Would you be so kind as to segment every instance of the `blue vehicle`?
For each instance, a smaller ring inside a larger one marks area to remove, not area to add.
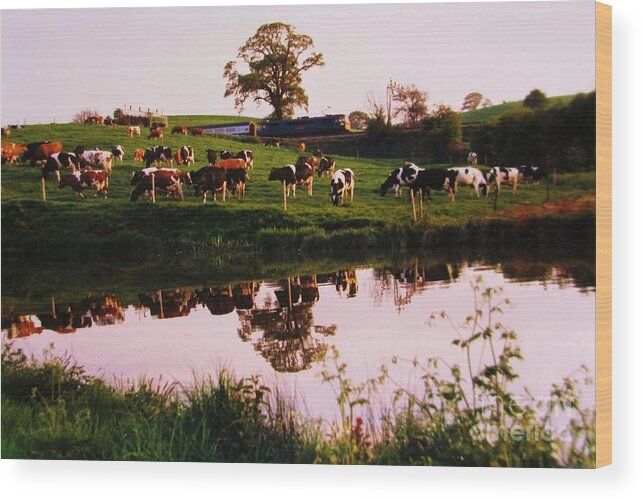
[[[349,121],[346,115],[340,114],[336,115],[328,115],[321,117],[303,117],[294,119],[265,121],[259,124],[258,135],[266,137],[287,137],[308,136],[338,134],[349,132],[351,131]]]

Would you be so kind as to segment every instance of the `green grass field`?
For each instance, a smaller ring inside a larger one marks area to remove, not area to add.
[[[506,102],[486,108],[482,108],[460,114],[463,125],[474,123],[478,123],[487,121],[491,119],[496,118],[509,111],[522,107],[522,100]],[[574,98],[574,94],[569,95],[553,96],[547,98],[547,106],[554,106],[560,104],[567,104]]]
[[[329,196],[329,179],[315,177],[312,198],[300,187],[295,199],[289,197],[287,214],[282,210],[282,185],[267,180],[270,169],[295,162],[300,153],[292,149],[277,149],[238,141],[233,138],[197,137],[167,134],[162,143],[174,149],[184,144],[194,146],[197,168],[207,165],[205,148],[236,150],[250,147],[255,153],[255,165],[244,201],[232,200],[203,203],[195,197],[190,185],[185,187],[186,200],[182,202],[159,195],[156,206],[147,201],[129,202],[131,174],[143,165],[132,161],[134,149],[159,144],[144,137],[126,138],[126,126],[111,128],[72,124],[29,125],[26,129],[12,131],[11,142],[62,141],[64,150],[71,150],[78,144],[91,148],[110,149],[119,143],[125,150],[125,162],[115,164],[108,199],[96,198],[88,190],[86,199],[78,199],[70,188],[59,190],[54,176],[47,183],[47,203],[42,203],[40,192],[40,167],[2,165],[2,195],[3,255],[27,252],[60,253],[86,246],[98,253],[141,255],[153,251],[209,252],[214,249],[249,248],[273,249],[292,248],[315,250],[325,246],[364,247],[394,243],[413,245],[431,240],[428,235],[451,229],[461,230],[471,223],[500,218],[511,219],[519,213],[522,218],[542,212],[546,194],[546,185],[520,185],[514,202],[508,188],[501,190],[496,213],[493,209],[493,196],[477,199],[462,188],[456,203],[450,203],[445,193],[434,193],[424,221],[414,224],[410,223],[410,206],[406,197],[397,200],[390,191],[383,199],[379,194],[379,185],[404,159],[395,160],[370,158],[337,157],[337,168],[351,168],[356,174],[355,202],[333,208]],[[595,195],[595,173],[568,174],[559,174],[557,185],[552,191],[552,202],[571,201]],[[169,124],[202,123],[203,117],[173,117]],[[221,122],[232,121],[232,117],[217,117]]]

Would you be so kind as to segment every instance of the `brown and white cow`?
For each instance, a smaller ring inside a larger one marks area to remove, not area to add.
[[[186,175],[186,181],[194,185],[195,193],[196,197],[203,197],[203,202],[206,203],[208,192],[212,193],[214,202],[216,199],[216,193],[221,191],[222,201],[226,202],[227,180],[227,172],[225,168],[208,166],[195,171],[188,172]]]
[[[12,164],[17,163],[19,157],[27,151],[27,147],[25,144],[7,143],[2,143],[2,163],[7,163]]]
[[[141,136],[141,127],[139,126],[128,126],[127,133],[126,132],[127,137],[140,136]]]
[[[140,148],[138,148],[134,151],[133,160],[135,162],[143,162],[144,160],[144,150]]]
[[[23,156],[23,161],[29,160],[31,165],[34,166],[37,161],[45,162],[47,158],[51,155],[62,151],[62,143],[57,141],[53,142],[45,141],[44,142],[32,143],[26,145],[26,150]]]
[[[59,189],[69,186],[74,190],[79,198],[85,198],[83,191],[85,189],[91,189],[96,190],[96,197],[101,191],[106,199],[108,195],[108,176],[106,172],[89,170],[83,172],[77,171],[62,178],[59,184]]]
[[[184,164],[188,166],[195,164],[194,152],[193,147],[184,145],[176,151],[175,156],[178,165]]]
[[[150,134],[148,135],[148,139],[163,139],[164,135],[162,128],[155,128],[150,130]]]
[[[199,127],[193,127],[189,129],[191,135],[196,136],[203,136],[204,134],[204,129]]]
[[[235,158],[231,158],[227,159],[223,159],[216,161],[215,166],[226,169],[239,168],[246,168],[246,163],[243,159]]]
[[[132,181],[135,186],[131,194],[130,201],[137,201],[141,196],[152,192],[153,185],[155,191],[159,191],[164,192],[168,195],[177,195],[182,202],[184,198],[181,182],[182,174],[178,169],[160,169],[154,167],[140,171],[134,174]]]
[[[1,133],[2,137],[7,137],[11,135],[10,129],[5,127],[2,127],[1,129]]]
[[[171,132],[173,134],[182,134],[187,136],[188,134],[188,127],[186,126],[180,125],[176,125],[178,126],[174,126]]]
[[[245,169],[226,169],[226,179],[227,187],[232,193],[234,195],[236,194],[239,200],[243,199],[245,196],[245,190],[247,178],[247,174]]]

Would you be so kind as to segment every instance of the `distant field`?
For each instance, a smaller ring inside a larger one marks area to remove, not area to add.
[[[314,253],[324,247],[342,248],[348,245],[353,249],[375,245],[427,245],[440,234],[439,242],[454,241],[454,234],[477,241],[485,236],[467,226],[500,216],[509,221],[514,213],[529,218],[531,213],[541,214],[546,192],[545,186],[524,185],[518,188],[517,204],[512,203],[509,188],[501,191],[497,212],[493,211],[493,197],[478,199],[470,197],[466,189],[461,190],[457,203],[451,204],[444,193],[434,193],[429,209],[431,219],[420,224],[411,224],[408,198],[397,199],[389,192],[385,198],[380,197],[378,187],[392,169],[400,165],[403,159],[383,159],[337,156],[337,168],[352,168],[356,174],[355,203],[333,208],[329,196],[329,179],[315,177],[312,199],[299,187],[296,199],[289,199],[288,212],[283,213],[281,184],[267,180],[270,169],[296,161],[300,153],[288,148],[277,149],[257,144],[242,143],[232,138],[197,137],[167,134],[163,144],[174,149],[185,143],[195,148],[196,169],[206,165],[205,148],[236,150],[251,148],[255,154],[255,165],[244,201],[231,200],[203,203],[195,197],[190,185],[185,187],[186,201],[182,202],[160,196],[156,206],[144,201],[129,202],[131,175],[142,166],[132,161],[133,150],[159,143],[141,137],[127,138],[124,125],[113,128],[70,124],[30,125],[26,129],[12,131],[11,141],[30,142],[41,140],[60,140],[67,151],[80,144],[105,149],[121,144],[125,150],[125,162],[116,164],[110,183],[109,199],[95,198],[90,191],[87,199],[78,200],[69,188],[59,190],[54,179],[47,181],[47,205],[40,200],[40,168],[23,165],[2,167],[2,217],[3,255],[30,252],[65,251],[86,248],[91,252],[141,255],[151,252],[206,252],[216,249],[225,253],[234,248],[259,248],[275,250],[294,247]],[[575,200],[595,195],[595,177],[593,173],[558,175],[558,187],[552,191],[552,200]],[[230,121],[231,117],[217,117],[223,121]]]
[[[522,100],[506,102],[501,104],[479,109],[473,111],[462,113],[460,114],[463,124],[484,122],[496,117],[498,117],[511,110],[522,106]],[[549,97],[547,100],[547,106],[552,106],[558,104],[565,104],[573,100],[574,94],[570,95],[565,95]]]
[[[172,115],[168,117],[169,125],[171,127],[178,125],[194,126],[227,124],[253,121],[257,122],[263,119],[261,118],[235,115],[231,116],[225,115]]]

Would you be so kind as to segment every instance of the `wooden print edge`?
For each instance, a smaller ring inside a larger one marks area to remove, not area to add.
[[[596,9],[596,169],[596,351],[595,401],[596,405],[596,468],[612,464],[612,313],[611,309],[612,297],[612,248],[611,228],[612,210],[611,206],[612,138],[612,79],[612,6],[596,2]]]

